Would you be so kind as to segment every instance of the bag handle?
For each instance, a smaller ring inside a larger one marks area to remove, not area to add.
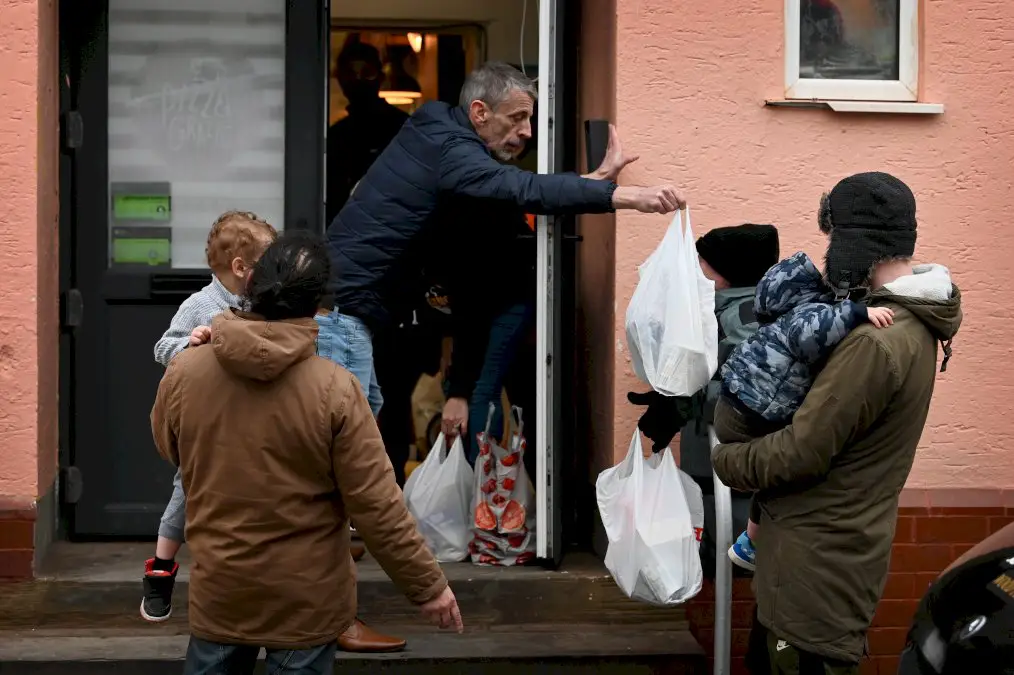
[[[643,459],[643,448],[640,437],[640,432],[636,426],[628,448],[627,454],[618,466],[623,466],[622,472],[632,474],[636,462]]]
[[[455,456],[456,459],[463,460],[465,457],[463,441],[463,437],[459,433],[452,442],[448,444],[445,439],[446,456],[442,465]]]
[[[435,457],[435,462],[439,465],[443,465],[450,456],[452,444],[448,442],[446,435],[441,431],[436,441],[424,458],[423,462],[429,461],[431,457]]]
[[[520,438],[522,435],[524,424],[522,414],[522,409],[518,406],[512,406],[510,412],[508,424],[508,438],[512,439],[515,434]]]
[[[445,434],[441,431],[436,443],[436,447],[431,449],[431,453],[435,448],[437,451],[437,461],[441,466],[450,457],[450,446],[447,438]]]
[[[700,260],[696,253],[696,242],[693,234],[690,217],[689,206],[685,206],[685,223],[684,232],[685,244],[689,250],[693,251],[692,262],[692,267],[689,271],[697,274],[698,278],[704,277],[700,264]]]
[[[489,436],[492,423],[496,410],[496,403],[491,401],[489,405],[486,423],[484,431],[485,437],[487,441],[489,440],[490,436]]]
[[[682,231],[686,239],[690,243],[695,243],[691,222],[689,206],[688,205],[678,212],[681,219]]]

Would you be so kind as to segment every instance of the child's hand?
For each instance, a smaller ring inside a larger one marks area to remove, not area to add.
[[[884,328],[893,324],[894,311],[886,307],[871,307],[867,309],[869,321],[877,328]]]
[[[210,342],[211,338],[211,328],[207,326],[199,326],[193,330],[190,336],[189,345],[192,347],[201,345]]]

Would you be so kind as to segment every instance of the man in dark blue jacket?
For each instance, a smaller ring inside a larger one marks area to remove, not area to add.
[[[327,231],[333,266],[333,312],[319,316],[318,353],[339,363],[358,378],[376,415],[383,403],[374,365],[374,340],[376,335],[413,318],[410,313],[425,291],[422,267],[437,251],[451,249],[457,244],[448,234],[467,212],[473,228],[502,227],[497,211],[509,207],[537,214],[599,213],[629,208],[648,213],[670,213],[683,205],[683,199],[673,187],[620,187],[614,182],[621,169],[633,159],[613,147],[601,167],[586,177],[569,174],[538,175],[503,163],[520,153],[531,136],[531,118],[537,93],[534,84],[519,71],[503,63],[490,62],[471,73],[463,87],[459,107],[439,102],[426,103],[411,117],[366,173]]]

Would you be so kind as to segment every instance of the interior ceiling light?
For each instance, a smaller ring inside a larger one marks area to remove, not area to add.
[[[420,33],[409,32],[406,36],[410,46],[415,53],[420,53],[423,46],[423,35]]]
[[[384,79],[379,94],[390,103],[398,106],[390,99],[418,99],[422,97],[421,88],[417,80],[409,75],[400,67],[390,64],[387,69],[389,75]]]
[[[380,92],[380,96],[390,103],[394,103],[392,99],[397,99],[399,100],[406,99],[410,102],[421,97],[421,93],[413,91],[386,90]]]
[[[390,104],[395,106],[404,105],[411,105],[415,99],[407,97],[391,96],[384,96],[386,102]]]

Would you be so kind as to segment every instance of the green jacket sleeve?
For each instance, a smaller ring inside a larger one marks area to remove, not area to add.
[[[779,431],[746,443],[734,443],[717,446],[712,459],[715,470],[722,481],[731,488],[743,491],[763,491],[811,484],[827,474],[835,457],[851,439],[861,436],[882,414],[899,388],[899,380],[895,365],[884,347],[870,335],[854,332],[845,339],[833,353],[789,425]]]

